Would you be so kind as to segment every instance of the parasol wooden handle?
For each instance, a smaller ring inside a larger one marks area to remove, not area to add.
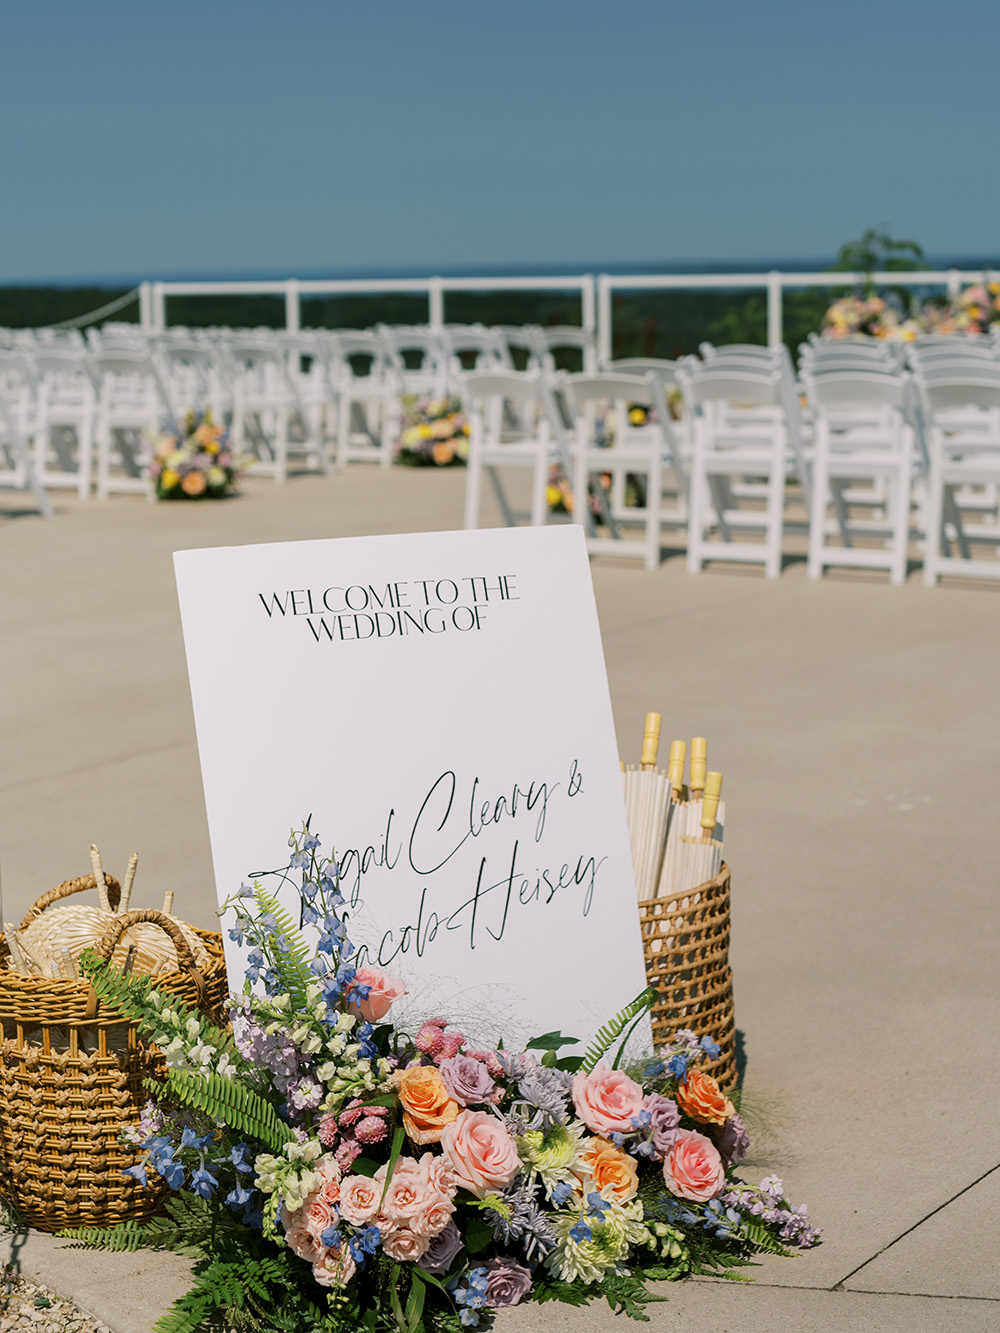
[[[716,822],[722,786],[723,774],[716,772],[707,772],[705,779],[704,797],[702,806],[701,827],[705,830],[706,836],[710,838]]]
[[[646,715],[644,726],[640,763],[642,770],[648,770],[655,769],[658,755],[662,719],[660,714],[651,712]]]
[[[673,791],[674,799],[678,799],[682,790],[687,748],[686,743],[682,740],[676,740],[671,743],[668,764],[668,778]]]
[[[22,932],[34,920],[44,912],[46,908],[63,898],[75,893],[97,888],[96,876],[91,874],[63,882],[38,898],[26,914],[19,928]],[[104,877],[112,910],[117,908],[121,894],[121,886],[116,878],[106,873]]]
[[[691,740],[690,751],[690,789],[693,797],[696,793],[700,795],[705,789],[705,784],[707,760],[707,740],[703,737],[696,737]]]

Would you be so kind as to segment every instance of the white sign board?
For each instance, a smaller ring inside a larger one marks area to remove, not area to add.
[[[406,980],[410,993],[393,1017],[445,1014],[482,1040],[515,1040],[553,1029],[584,1039],[641,991],[645,981],[618,758],[591,578],[581,529],[576,525],[309,541],[177,552],[175,562],[218,893],[223,901],[256,871],[286,864],[288,832],[308,817],[325,850],[336,847],[358,959]],[[242,986],[243,957],[227,938],[231,981]]]

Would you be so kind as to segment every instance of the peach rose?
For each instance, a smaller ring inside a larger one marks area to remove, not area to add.
[[[316,1281],[323,1286],[346,1286],[356,1272],[356,1264],[348,1248],[344,1246],[339,1249],[324,1248],[321,1258],[313,1263],[313,1274]]]
[[[297,1256],[311,1263],[321,1260],[325,1248],[313,1234],[307,1223],[304,1207],[290,1213],[282,1206],[281,1218],[285,1231],[285,1238],[288,1245]]]
[[[440,441],[434,443],[432,447],[432,456],[436,465],[440,466],[444,466],[452,462],[455,456],[455,447],[448,441]]]
[[[624,1073],[607,1069],[602,1061],[590,1074],[578,1073],[573,1077],[572,1096],[577,1113],[586,1126],[595,1134],[608,1135],[613,1132],[627,1133],[633,1130],[632,1119],[641,1111],[644,1094],[642,1088]]]
[[[409,1226],[415,1235],[432,1239],[443,1231],[455,1210],[454,1201],[434,1198],[410,1221]]]
[[[596,1138],[589,1141],[581,1155],[589,1170],[597,1190],[605,1199],[623,1204],[635,1197],[638,1187],[636,1163],[630,1155],[603,1138]]]
[[[457,1102],[449,1096],[437,1067],[418,1066],[397,1073],[398,1094],[403,1110],[404,1129],[412,1141],[418,1144],[439,1142],[444,1128],[456,1119],[460,1109]]]
[[[375,1217],[379,1210],[382,1191],[382,1185],[367,1177],[352,1175],[343,1180],[341,1184],[339,1205],[341,1218],[352,1226],[361,1227],[369,1225]]]
[[[310,1232],[319,1240],[323,1232],[334,1222],[333,1206],[324,1200],[321,1191],[309,1196],[304,1205],[305,1222]]]
[[[677,1137],[664,1162],[663,1172],[666,1186],[673,1194],[697,1202],[705,1202],[721,1193],[725,1183],[725,1169],[718,1151],[708,1138],[694,1131],[680,1130]]]
[[[457,1183],[480,1198],[509,1184],[519,1172],[521,1165],[514,1140],[500,1120],[486,1112],[476,1112],[465,1110],[441,1134],[441,1144],[443,1152],[450,1164]]]
[[[419,1164],[414,1159],[400,1158],[397,1162],[382,1201],[382,1211],[392,1220],[400,1224],[408,1224],[425,1206],[428,1187],[421,1175]],[[385,1164],[376,1172],[375,1180],[384,1185],[387,1169]]]
[[[401,1262],[414,1262],[420,1259],[427,1249],[430,1242],[430,1237],[418,1236],[412,1231],[407,1228],[400,1228],[383,1237],[382,1249],[391,1258]]]
[[[181,489],[188,495],[194,497],[203,493],[206,488],[206,480],[203,472],[199,471],[188,472],[181,480]]]
[[[676,1100],[680,1109],[692,1119],[699,1122],[722,1125],[736,1113],[731,1101],[721,1092],[718,1082],[711,1076],[693,1068],[688,1073],[685,1081],[679,1084],[676,1091]]]
[[[364,967],[357,970],[354,984],[370,987],[369,993],[366,999],[352,1002],[348,1005],[349,1011],[365,1021],[372,1023],[380,1021],[388,1012],[393,1003],[407,993],[404,981],[390,977],[379,969]]]

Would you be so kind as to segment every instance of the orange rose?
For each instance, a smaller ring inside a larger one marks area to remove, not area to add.
[[[455,449],[450,440],[442,442],[436,442],[432,447],[432,454],[435,464],[439,466],[444,466],[450,463],[455,457]]]
[[[624,1204],[636,1196],[638,1185],[636,1163],[630,1155],[603,1138],[592,1138],[581,1155],[583,1162],[587,1164],[597,1190],[605,1199]]]
[[[194,471],[185,475],[182,479],[180,484],[182,489],[187,495],[195,497],[203,493],[206,488],[206,480],[203,472],[199,471]]]
[[[696,1122],[722,1125],[736,1113],[732,1103],[721,1091],[717,1082],[713,1077],[693,1068],[688,1072],[686,1080],[676,1088],[676,1100],[681,1110]]]
[[[398,1072],[396,1076],[399,1099],[403,1108],[403,1122],[406,1133],[413,1142],[420,1144],[439,1142],[444,1128],[456,1119],[461,1109],[457,1101],[451,1098],[437,1068],[432,1066],[419,1066]]]

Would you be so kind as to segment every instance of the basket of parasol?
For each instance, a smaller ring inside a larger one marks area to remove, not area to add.
[[[34,975],[14,968],[7,933],[0,935],[0,1192],[30,1225],[48,1232],[71,1226],[112,1225],[125,1219],[146,1219],[156,1212],[166,1188],[159,1181],[144,1187],[122,1171],[138,1159],[139,1151],[121,1142],[121,1129],[137,1122],[146,1099],[143,1078],[162,1077],[163,1057],[139,1036],[135,1024],[100,1003],[88,980],[79,977]],[[220,935],[196,930],[203,967],[177,921],[160,911],[114,912],[121,892],[116,880],[105,876],[109,913],[95,954],[118,961],[121,942],[138,927],[166,935],[175,961],[172,970],[158,970],[154,984],[215,1019],[220,1015],[228,990]],[[35,903],[11,941],[14,950],[46,908],[71,894],[99,886],[93,875],[65,882]]]
[[[721,1048],[717,1058],[703,1067],[727,1090],[737,1083],[732,973],[728,961],[730,930],[730,870],[725,864],[717,876],[693,888],[639,901],[638,907],[648,985],[657,993],[651,1012],[654,1045],[666,1044],[678,1029],[685,1028],[713,1038]]]

